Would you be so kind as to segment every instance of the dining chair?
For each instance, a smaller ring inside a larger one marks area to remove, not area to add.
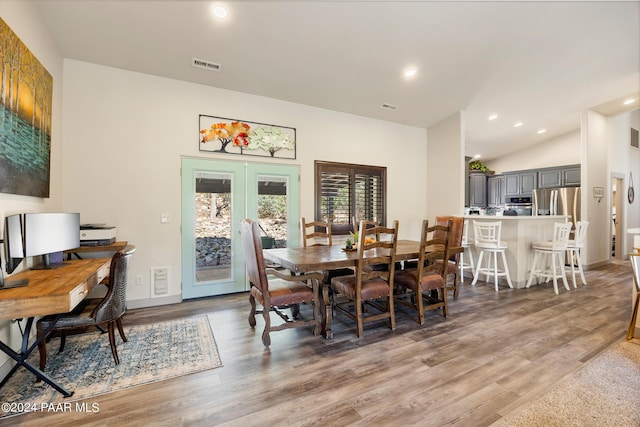
[[[626,337],[626,340],[629,341],[635,338],[635,332],[637,321],[640,302],[640,254],[637,253],[629,255],[632,267],[634,285],[635,287],[635,302],[631,319]]]
[[[567,253],[569,257],[569,263],[571,268],[572,282],[574,288],[577,288],[576,281],[576,263],[577,265],[579,274],[583,285],[587,284],[584,274],[581,257],[581,252],[586,243],[587,230],[589,223],[588,221],[577,221],[574,234],[574,239],[570,239],[567,244]]]
[[[571,221],[566,223],[554,223],[553,237],[551,241],[540,241],[532,242],[531,246],[535,253],[532,266],[526,288],[529,288],[532,283],[534,278],[541,278],[547,282],[552,278],[555,294],[559,294],[557,280],[561,279],[566,290],[570,290],[566,279],[565,266],[565,254],[572,225]],[[548,265],[548,257],[550,256],[551,266]]]
[[[460,265],[462,249],[463,237],[465,222],[464,217],[454,216],[436,216],[435,223],[437,225],[447,226],[449,220],[451,220],[449,239],[449,248],[458,248],[454,253],[450,253],[448,260],[446,269],[447,291],[453,291],[453,297],[457,299],[459,292],[459,287],[461,280],[460,273]],[[440,234],[445,232],[437,230],[434,232],[437,238],[441,238]],[[448,279],[452,276],[451,280]]]
[[[448,305],[446,283],[448,261],[450,254],[451,231],[453,227],[451,218],[444,225],[439,224],[429,227],[429,221],[423,219],[418,261],[415,268],[406,269],[395,272],[394,281],[394,286],[397,291],[395,295],[396,302],[412,308],[417,312],[417,319],[419,324],[424,324],[425,311],[441,309],[444,318],[448,313]]]
[[[256,327],[256,313],[263,315],[265,325],[262,335],[262,342],[268,348],[271,343],[270,332],[299,327],[314,326],[314,335],[319,335],[321,327],[319,289],[322,274],[317,272],[294,276],[274,269],[266,268],[258,223],[249,219],[241,220],[240,228],[247,275],[250,285],[249,301],[251,306],[248,321],[252,329]],[[299,307],[303,303],[311,303],[313,307],[313,320],[301,319]],[[284,322],[275,326],[271,326],[271,311],[279,316]],[[256,299],[262,306],[262,310],[256,310]],[[291,310],[291,316],[285,313],[286,308]]]
[[[111,260],[106,293],[103,298],[85,298],[72,312],[59,315],[47,315],[37,321],[37,333],[39,338],[49,328],[49,335],[59,331],[61,335],[59,352],[63,352],[66,340],[66,335],[68,331],[85,329],[91,327],[97,327],[104,332],[101,326],[106,325],[113,359],[116,365],[120,363],[116,345],[115,328],[117,327],[122,341],[127,342],[122,323],[122,318],[126,311],[126,301],[127,279],[129,267],[132,256],[136,249],[134,245],[128,245],[114,254]],[[43,338],[38,345],[40,357],[40,370],[44,371],[46,365],[47,353],[45,340]]]
[[[357,329],[357,336],[362,337],[364,333],[364,323],[385,319],[389,319],[391,330],[395,329],[395,315],[393,303],[393,285],[398,237],[398,223],[396,219],[392,228],[373,224],[366,221],[361,221],[358,234],[357,258],[355,274],[345,276],[335,277],[331,280],[332,298],[332,304],[335,309],[355,321]],[[381,264],[386,265],[384,269],[370,267]],[[370,311],[368,307],[376,309]],[[365,304],[367,308],[365,313]]]
[[[317,221],[307,222],[303,216],[300,221],[301,225],[301,235],[303,247],[320,245],[331,246],[332,242],[331,224],[327,222]]]

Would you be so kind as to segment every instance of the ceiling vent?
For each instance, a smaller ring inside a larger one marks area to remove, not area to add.
[[[192,66],[195,67],[205,69],[211,71],[220,71],[221,69],[221,64],[219,64],[199,59],[195,58],[192,58]]]
[[[390,104],[386,103],[383,103],[381,106],[382,109],[391,110],[396,110],[398,106]]]

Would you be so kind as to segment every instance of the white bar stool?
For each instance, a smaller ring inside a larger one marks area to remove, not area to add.
[[[489,276],[493,274],[495,283],[495,290],[498,291],[498,276],[505,276],[509,287],[513,288],[509,273],[505,252],[507,248],[506,244],[500,240],[502,221],[488,222],[480,222],[473,220],[475,239],[475,245],[480,251],[480,253],[472,284],[475,285],[481,272],[486,275],[486,281],[489,281]],[[500,252],[503,265],[503,270],[498,270],[497,261],[497,256]],[[485,252],[488,254],[487,267],[482,267],[482,262]]]
[[[586,234],[589,222],[585,221],[577,221],[574,236],[574,240],[569,240],[567,246],[567,252],[569,256],[569,260],[571,268],[573,288],[577,288],[576,281],[576,276],[575,266],[576,262],[583,286],[587,284],[584,274],[581,259],[581,249],[585,246],[586,240]]]
[[[461,246],[462,246],[464,250],[460,255],[460,263],[459,267],[460,273],[460,283],[464,283],[464,270],[471,270],[472,275],[476,274],[475,273],[475,265],[472,251],[471,250],[472,245],[468,238],[468,234],[469,220],[464,219],[462,242]],[[468,256],[469,262],[465,262],[465,257]]]
[[[564,265],[565,265],[564,258],[567,247],[569,235],[572,227],[572,223],[554,223],[553,241],[541,241],[533,242],[531,245],[535,252],[532,268],[525,288],[529,288],[533,281],[534,277],[542,277],[546,283],[552,278],[554,287],[554,292],[558,294],[557,278],[561,278],[566,290],[570,290],[566,279]],[[551,266],[549,269],[546,259],[550,254],[551,258]]]

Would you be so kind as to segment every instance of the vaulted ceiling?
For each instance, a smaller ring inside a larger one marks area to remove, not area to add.
[[[33,2],[64,57],[379,119],[426,128],[462,110],[465,118],[466,154],[494,158],[578,128],[580,111],[608,104],[606,115],[640,107],[640,1],[445,2],[401,1],[230,1],[224,2],[171,0],[20,0]],[[192,66],[193,57],[222,65],[220,71],[210,71]],[[209,11],[214,4],[224,5],[230,13],[226,19],[215,19]],[[408,79],[403,74],[408,67],[415,67],[416,74]],[[622,106],[624,100],[636,98],[636,102]],[[383,103],[398,107],[393,110],[382,108]],[[495,120],[487,120],[492,113],[498,116]]]

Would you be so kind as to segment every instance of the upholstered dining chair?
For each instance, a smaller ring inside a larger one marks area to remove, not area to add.
[[[256,324],[255,313],[262,313],[265,322],[265,326],[262,334],[262,342],[267,347],[271,345],[270,332],[299,327],[314,326],[314,335],[319,335],[321,327],[319,289],[322,274],[317,272],[294,276],[274,269],[266,269],[258,223],[249,219],[243,219],[240,225],[242,242],[248,279],[251,287],[249,298],[251,307],[248,320],[251,327],[255,328]],[[313,307],[313,320],[307,320],[300,317],[299,305],[303,303],[311,303]],[[285,322],[275,326],[271,326],[271,312],[275,313]],[[262,310],[256,310],[256,299],[262,306]],[[287,309],[291,309],[291,317],[283,312]]]
[[[134,245],[127,245],[121,250],[115,253],[111,260],[106,295],[101,298],[89,298],[82,301],[72,312],[61,315],[50,315],[42,317],[37,323],[37,333],[39,337],[53,324],[50,333],[59,332],[61,336],[59,352],[63,352],[66,340],[66,332],[73,330],[78,330],[92,327],[97,327],[104,332],[101,326],[106,325],[113,359],[116,365],[120,363],[117,351],[115,333],[116,326],[123,342],[127,342],[122,323],[122,318],[126,311],[126,295],[128,271],[132,255],[136,249]],[[40,357],[40,369],[44,371],[46,364],[46,343],[43,339],[38,346]]]
[[[416,311],[419,324],[424,324],[425,311],[442,309],[442,315],[446,318],[448,311],[446,280],[448,273],[448,260],[450,256],[449,250],[453,225],[453,221],[449,218],[444,225],[439,224],[429,227],[429,220],[423,220],[419,252],[419,258],[415,268],[406,269],[395,272],[394,285],[397,291],[395,295],[396,302],[412,308]]]
[[[370,322],[389,318],[390,328],[395,330],[395,314],[393,304],[393,283],[398,236],[398,223],[396,219],[392,228],[376,225],[372,226],[367,221],[361,221],[358,234],[357,258],[355,274],[346,276],[334,277],[331,281],[333,307],[356,322],[357,333],[358,337],[362,337],[364,333],[364,324]],[[372,266],[385,264],[385,269],[371,268]],[[375,308],[375,311],[363,310],[365,305]],[[384,299],[384,303],[379,302]]]
[[[465,222],[464,217],[454,216],[436,216],[435,220],[435,224],[447,227],[448,221],[451,220],[451,226],[449,236],[449,242],[450,256],[449,256],[446,270],[447,288],[448,291],[453,291],[453,297],[457,299],[459,292],[459,286],[461,281],[460,272],[460,265],[464,230]],[[446,237],[443,231],[435,230],[435,238],[442,238]],[[454,247],[457,250],[453,251]],[[448,279],[452,276],[451,280]]]
[[[640,254],[635,253],[629,255],[630,261],[632,266],[633,278],[635,289],[635,296],[636,296],[631,319],[626,337],[626,340],[629,341],[635,338],[635,331],[637,322],[638,314],[640,303]]]

